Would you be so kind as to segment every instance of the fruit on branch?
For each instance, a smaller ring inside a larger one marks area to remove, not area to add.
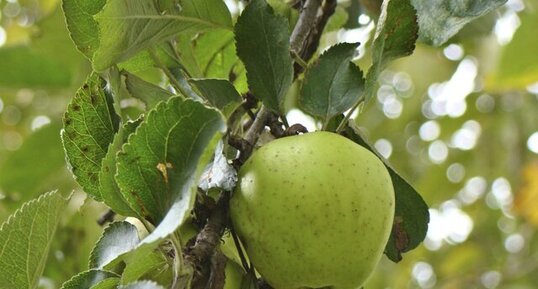
[[[268,283],[276,289],[314,288],[330,286],[337,289],[359,288],[372,272],[380,259],[390,234],[394,215],[394,191],[388,171],[383,164],[374,154],[357,144],[337,134],[326,132],[316,132],[274,140],[257,150],[242,167],[239,174],[240,179],[230,201],[230,213],[234,227],[242,241],[249,257],[256,269]]]

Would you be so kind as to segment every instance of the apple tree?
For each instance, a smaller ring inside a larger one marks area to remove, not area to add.
[[[397,263],[425,239],[429,220],[428,207],[420,195],[372,146],[354,117],[367,110],[377,91],[381,73],[393,60],[412,55],[417,41],[440,46],[471,21],[504,4],[505,0],[429,1],[394,0],[362,1],[376,21],[372,42],[363,43],[327,40],[329,32],[345,24],[345,4],[332,0],[265,1],[179,0],[63,0],[61,4],[66,27],[73,43],[91,67],[63,114],[61,138],[69,171],[88,197],[107,206],[109,211],[98,220],[106,226],[90,253],[88,266],[63,284],[60,288],[130,288],[134,289],[257,288],[293,289],[306,288],[360,288],[383,256]],[[63,212],[73,194],[54,190],[25,203],[0,228],[0,288],[37,288]],[[313,129],[289,120],[288,111],[298,109],[315,120]],[[54,66],[32,81],[62,83],[63,77],[55,77]],[[27,69],[47,67],[34,48],[26,52],[35,59]],[[368,65],[356,62],[359,47],[372,59]],[[7,65],[17,60],[5,57]]]

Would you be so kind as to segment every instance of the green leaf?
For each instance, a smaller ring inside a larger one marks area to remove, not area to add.
[[[120,280],[121,279],[116,277],[112,277],[103,280],[92,286],[90,289],[116,289],[119,284]]]
[[[101,237],[96,244],[91,253],[90,256],[89,268],[95,268],[102,269],[109,264],[113,264],[117,261],[119,256],[130,251],[137,246],[140,241],[137,229],[134,225],[124,221],[118,221],[110,224],[104,231]]]
[[[224,130],[224,122],[218,111],[206,107],[198,102],[173,97],[165,103],[161,103],[151,111],[134,134],[130,136],[128,142],[117,156],[118,164],[116,179],[122,193],[131,205],[140,215],[150,219],[154,224],[158,224],[172,207],[179,206],[180,210],[189,209],[193,196],[194,180],[198,179],[196,175],[200,160],[207,147],[218,132]]]
[[[418,192],[390,166],[386,160],[369,144],[358,128],[354,124],[350,122],[343,133],[344,136],[373,152],[385,163],[391,177],[395,193],[396,204],[394,221],[391,235],[385,249],[385,253],[390,260],[397,262],[402,259],[402,253],[409,251],[417,247],[424,239],[426,235],[429,221],[429,216],[428,207]]]
[[[149,50],[142,50],[135,55],[126,60],[122,62],[118,63],[117,67],[121,70],[128,71],[132,73],[143,73],[149,70],[156,70],[154,60]],[[166,43],[161,43],[163,44],[153,47],[153,51],[162,64],[168,67],[177,65],[177,62],[175,54],[171,49],[170,45]]]
[[[67,87],[71,82],[71,76],[70,72],[66,67],[42,54],[36,52],[29,47],[6,47],[0,49],[0,59],[3,59],[0,63],[0,85],[3,87],[12,87],[16,88],[23,87]]]
[[[119,286],[118,289],[166,289],[154,282],[150,281],[136,281],[138,282],[131,283],[127,285],[123,286]]]
[[[148,109],[155,107],[159,102],[164,101],[174,95],[173,93],[151,83],[147,82],[136,76],[127,72],[121,72],[125,75],[126,79],[125,81],[127,89],[131,95],[135,98],[142,100],[146,105]]]
[[[32,289],[37,287],[39,279],[44,269],[53,238],[57,228],[58,223],[68,201],[56,192],[50,192],[39,197],[39,198],[26,203],[5,221],[0,228],[0,262],[1,266],[0,275],[0,288],[3,289]]]
[[[233,83],[237,90],[245,93],[248,89],[245,68],[236,54],[236,49],[233,32],[221,29],[206,32],[192,40],[186,41],[178,43],[180,51],[181,62],[189,72],[192,78],[207,78],[228,79]]]
[[[327,32],[336,31],[340,29],[346,25],[350,19],[348,13],[345,8],[341,6],[337,6],[334,13],[329,19],[325,27],[324,31]]]
[[[22,198],[21,202],[27,201],[43,191],[41,190],[56,185],[51,180],[56,176],[65,172],[65,160],[64,153],[61,147],[60,132],[61,126],[57,123],[53,123],[37,130],[27,138],[19,149],[11,153],[5,155],[6,159],[0,167],[0,186],[5,193],[12,193],[19,192]]]
[[[99,175],[99,191],[104,202],[115,212],[127,216],[131,216],[138,217],[137,213],[131,208],[128,202],[121,193],[119,188],[116,182],[115,177],[117,170],[116,166],[117,162],[117,154],[121,149],[122,145],[126,142],[129,136],[134,133],[141,121],[141,119],[140,120],[125,123],[118,131],[108,149],[107,153],[102,161],[101,168]]]
[[[418,37],[418,28],[416,12],[409,0],[385,0],[382,5],[382,11],[378,21],[373,43],[372,61],[373,63],[368,72],[366,82],[365,102],[367,103],[375,94],[377,79],[382,70],[393,60],[402,57],[410,55],[414,51],[416,41]]]
[[[115,277],[118,278],[119,276],[115,273],[97,269],[90,269],[90,270],[82,272],[74,276],[69,280],[64,283],[60,289],[89,289],[98,284],[104,280]]]
[[[473,20],[503,5],[508,0],[410,0],[417,11],[420,28],[419,32],[421,41],[438,46],[443,44],[467,24]]]
[[[538,12],[525,10],[525,13],[519,14],[521,21],[521,25],[515,33],[510,43],[504,47],[499,62],[495,72],[486,83],[486,89],[491,90],[501,90],[505,91],[520,90],[525,90],[527,86],[538,81],[538,52],[538,37],[536,37],[536,32],[538,28]]]
[[[112,98],[109,93],[105,90],[106,82],[96,73],[92,73],[88,78],[83,86],[77,91],[75,96],[71,101],[63,118],[64,128],[61,134],[66,155],[72,171],[78,183],[83,187],[84,191],[97,200],[101,200],[101,196],[99,190],[99,173],[101,166],[101,160],[105,157],[109,145],[113,140],[115,132],[118,130],[119,122],[119,118],[115,113],[112,106]]]
[[[263,0],[253,0],[247,6],[238,19],[235,28],[235,35],[237,50],[237,54],[243,62],[247,71],[247,77],[249,86],[254,94],[263,101],[266,106],[271,109],[278,112],[281,110],[286,94],[293,80],[293,63],[290,54],[289,34],[287,21],[283,18],[275,14],[272,8]]]
[[[320,117],[326,122],[336,115],[344,112],[352,107],[357,101],[362,92],[364,84],[363,73],[351,60],[355,52],[358,45],[357,43],[342,43],[334,46],[324,53],[314,65],[307,70],[301,91],[299,101],[299,105],[307,112],[315,116]]]
[[[142,278],[147,275],[157,270],[167,269],[168,260],[166,258],[159,250],[156,250],[152,252],[138,252],[126,259],[126,265],[121,278],[121,284],[127,284],[135,281]]]
[[[242,98],[234,87],[229,81],[221,79],[194,79],[190,81],[199,89],[202,94],[209,102],[212,106],[222,111],[225,117],[229,117],[234,110],[241,104]]]
[[[91,59],[94,52],[99,46],[99,38],[98,23],[92,17],[102,10],[107,0],[62,0],[62,6],[66,21],[67,27],[70,33],[70,35],[78,50]]]
[[[234,64],[238,62],[239,58],[237,57],[234,39],[234,32],[221,29],[219,30],[209,31],[201,35],[193,41],[192,46],[194,57],[198,65],[200,73],[198,77],[227,78],[230,70]],[[219,67],[219,69],[211,68],[215,66]],[[215,75],[211,75],[212,70]]]
[[[223,28],[231,28],[231,16],[224,2],[220,0],[185,0],[181,2],[181,9],[174,7],[165,11],[159,11],[153,0],[136,0],[130,1],[110,0],[95,18],[99,25],[99,35],[100,45],[94,55],[93,62],[94,68],[98,71],[103,70],[116,63],[126,60],[142,50],[152,47],[181,33],[198,33],[208,29]]]

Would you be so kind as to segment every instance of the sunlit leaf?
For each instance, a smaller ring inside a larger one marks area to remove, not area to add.
[[[324,123],[334,116],[344,112],[352,107],[362,93],[364,82],[362,71],[351,61],[357,48],[358,44],[346,43],[342,43],[332,47],[322,55],[314,65],[307,70],[299,99],[299,105],[307,112],[324,120]]]
[[[120,281],[120,278],[115,277],[111,277],[103,280],[92,286],[90,289],[116,289]]]
[[[202,32],[207,29],[224,28],[231,28],[231,16],[224,2],[220,0],[186,0],[181,2],[181,8],[174,6],[165,11],[160,11],[153,0],[140,0],[128,1],[112,0],[107,2],[103,10],[95,16],[99,26],[99,47],[94,54],[93,63],[96,70],[101,71],[116,63],[126,60],[142,50],[152,47],[181,33]]]
[[[122,193],[129,203],[139,214],[152,220],[155,224],[159,223],[171,208],[179,209],[183,211],[190,209],[193,198],[193,181],[197,180],[196,175],[200,159],[209,144],[216,134],[224,129],[224,122],[218,112],[192,100],[182,100],[175,96],[168,101],[160,104],[150,112],[134,134],[130,136],[128,142],[118,155],[118,170],[116,179]]]
[[[123,285],[118,287],[118,289],[165,289],[165,288],[152,281],[136,281],[138,282],[131,283],[127,285]]]
[[[60,289],[91,289],[93,286],[98,284],[104,280],[110,278],[119,277],[118,275],[112,272],[96,269],[90,269],[90,270],[82,272],[75,276],[74,276],[69,280],[64,283]]]
[[[124,221],[118,221],[110,224],[104,231],[101,237],[91,252],[90,257],[89,267],[101,269],[117,260],[117,257],[125,253],[130,251],[137,246],[140,241],[137,229],[134,225]]]
[[[105,4],[107,0],[62,0],[62,6],[66,20],[67,28],[69,29],[70,35],[76,45],[77,49],[90,59],[99,45],[99,34],[98,23],[94,20],[93,16],[100,12]]]
[[[247,72],[248,84],[254,94],[263,101],[267,107],[275,111],[280,111],[286,94],[292,82],[293,76],[293,64],[289,50],[289,34],[287,21],[274,13],[273,9],[263,0],[253,0],[248,5],[238,19],[235,28],[235,35],[237,50],[237,54],[241,59],[245,65]]]
[[[164,101],[174,95],[173,93],[153,84],[146,81],[134,75],[127,72],[123,72],[126,78],[125,83],[127,89],[132,96],[141,100],[145,103],[148,109],[155,107],[159,102]]]
[[[196,38],[192,43],[194,56],[199,68],[201,75],[198,77],[206,77],[223,78],[227,77],[230,69],[239,59],[235,53],[234,33],[232,31],[222,30],[213,30],[205,33]],[[221,67],[218,69],[213,67]]]
[[[105,88],[107,82],[94,72],[88,78],[83,86],[79,89],[69,105],[63,119],[64,125],[62,136],[65,152],[73,173],[78,183],[82,186],[85,191],[97,200],[101,200],[99,189],[99,173],[101,166],[101,161],[105,156],[107,152],[109,144],[113,141],[114,135],[118,129],[119,123],[119,118],[114,111],[112,104],[112,98]]]
[[[3,223],[0,229],[0,269],[0,289],[32,289],[37,287],[39,279],[44,269],[51,245],[62,213],[66,205],[67,201],[58,192],[50,192],[39,197],[39,198],[26,203]]]
[[[188,62],[187,71],[196,71],[190,75],[194,78],[208,78],[227,79],[231,81],[239,92],[246,92],[248,88],[246,80],[246,73],[245,68],[236,54],[236,47],[233,32],[221,29],[209,31],[200,35],[189,43],[184,43],[181,47],[181,51],[192,50],[191,53],[192,60],[187,62],[181,62],[185,65]],[[190,56],[182,54],[184,59]]]
[[[335,10],[335,12],[329,19],[325,28],[325,32],[334,31],[335,31],[342,28],[350,20],[349,17],[348,13],[345,8],[341,6],[337,6]]]
[[[419,29],[417,22],[416,12],[409,0],[385,0],[382,5],[382,11],[378,21],[373,43],[372,52],[372,65],[367,74],[365,91],[366,103],[373,97],[376,86],[378,76],[387,65],[395,59],[409,55],[414,51]]]
[[[416,8],[418,16],[418,20],[420,27],[420,40],[438,46],[443,44],[467,24],[473,20],[495,9],[505,3],[508,0],[416,0],[411,0],[412,4]]]
[[[166,270],[168,265],[168,269],[171,269],[166,258],[159,250],[154,250],[156,251],[146,253],[142,252],[137,254],[132,254],[126,261],[126,265],[121,278],[121,284],[127,284],[143,278],[148,274],[158,270]]]

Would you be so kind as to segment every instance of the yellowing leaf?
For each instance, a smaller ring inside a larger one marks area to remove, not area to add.
[[[522,169],[521,176],[521,185],[516,195],[514,205],[514,211],[519,215],[526,219],[530,223],[538,227],[538,160],[528,164]]]

